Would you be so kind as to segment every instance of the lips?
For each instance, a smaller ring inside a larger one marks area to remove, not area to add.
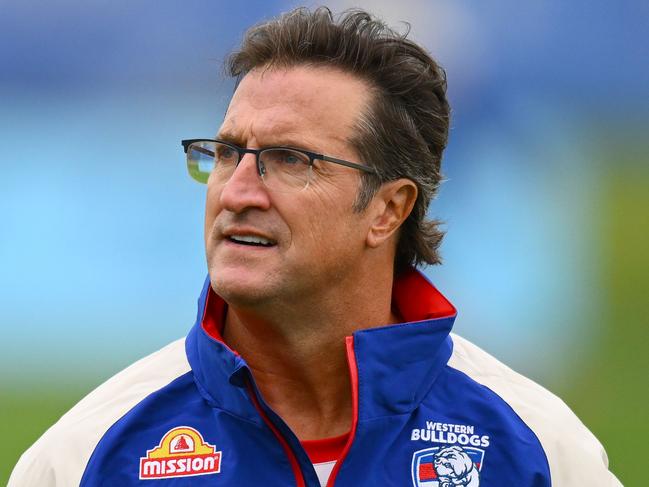
[[[277,232],[273,231],[271,226],[267,224],[262,225],[251,223],[225,221],[222,222],[218,221],[213,228],[213,236],[216,241],[220,241],[233,248],[237,247],[241,249],[246,247],[252,249],[264,249],[276,247],[279,245],[277,237]]]
[[[276,242],[270,239],[263,237],[255,235],[238,234],[228,235],[227,238],[228,240],[234,243],[244,245],[266,247],[271,247],[277,244]]]

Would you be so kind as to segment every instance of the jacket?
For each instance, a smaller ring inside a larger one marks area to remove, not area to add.
[[[419,272],[413,271],[395,281],[392,304],[404,319],[405,323],[361,330],[348,337],[345,343],[352,383],[353,425],[349,439],[330,476],[327,486],[474,487],[616,486],[621,485],[607,467],[607,457],[599,442],[560,399],[525,377],[519,375],[471,343],[450,332],[457,311]],[[311,462],[295,435],[264,401],[243,358],[227,346],[219,336],[227,305],[212,291],[207,278],[199,300],[196,322],[185,339],[178,340],[120,372],[88,395],[51,427],[21,458],[10,479],[9,486],[132,486],[136,485],[283,486],[316,487],[320,485]]]

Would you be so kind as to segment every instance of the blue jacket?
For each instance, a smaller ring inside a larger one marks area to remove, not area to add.
[[[420,273],[413,271],[394,283],[393,304],[406,323],[357,331],[345,341],[353,389],[353,428],[342,458],[334,467],[327,485],[344,486],[484,487],[605,486],[621,485],[607,469],[606,454],[599,443],[563,402],[541,387],[519,375],[467,341],[451,333],[456,310]],[[186,338],[173,343],[121,372],[84,398],[25,453],[12,474],[9,486],[129,486],[133,485],[286,486],[320,486],[314,468],[294,433],[265,403],[244,360],[221,340],[220,331],[227,306],[210,288],[208,278],[201,293],[196,322]]]

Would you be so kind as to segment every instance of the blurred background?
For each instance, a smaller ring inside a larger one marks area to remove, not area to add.
[[[502,2],[386,0],[358,3],[336,0],[327,4],[335,11],[363,5],[402,31],[410,21],[412,38],[424,44],[447,70],[454,117],[444,164],[447,181],[429,213],[445,220],[448,234],[443,245],[444,265],[425,271],[459,309],[456,331],[562,397],[608,449],[612,470],[626,486],[644,485],[649,421],[649,3],[644,1],[586,1]],[[233,84],[221,75],[221,61],[239,42],[246,27],[298,5],[295,1],[265,0],[239,2],[79,1],[0,0],[0,328],[2,336],[0,367],[0,484],[5,481],[21,452],[83,395],[131,362],[184,335],[194,322],[196,300],[206,272],[202,241],[204,188],[187,177],[180,139],[212,136],[220,124]]]

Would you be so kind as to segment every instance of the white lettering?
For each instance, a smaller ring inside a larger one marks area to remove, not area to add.
[[[435,443],[470,445],[476,447],[482,447],[487,448],[490,444],[490,437],[487,435],[474,435],[475,427],[466,425],[456,425],[426,421],[426,429],[420,428],[411,429],[411,441],[423,441]]]
[[[475,433],[475,429],[474,426],[467,425],[463,425],[444,423],[439,423],[431,421],[426,421],[426,429],[429,430],[443,432],[452,432],[458,434],[464,433],[465,434],[471,435]]]
[[[148,461],[144,463],[143,471],[145,476],[154,475],[159,475],[160,473],[161,467],[160,462],[156,461]]]
[[[191,463],[192,470],[196,471],[197,470],[201,470],[203,467],[203,459],[199,457],[200,458],[194,458]]]

